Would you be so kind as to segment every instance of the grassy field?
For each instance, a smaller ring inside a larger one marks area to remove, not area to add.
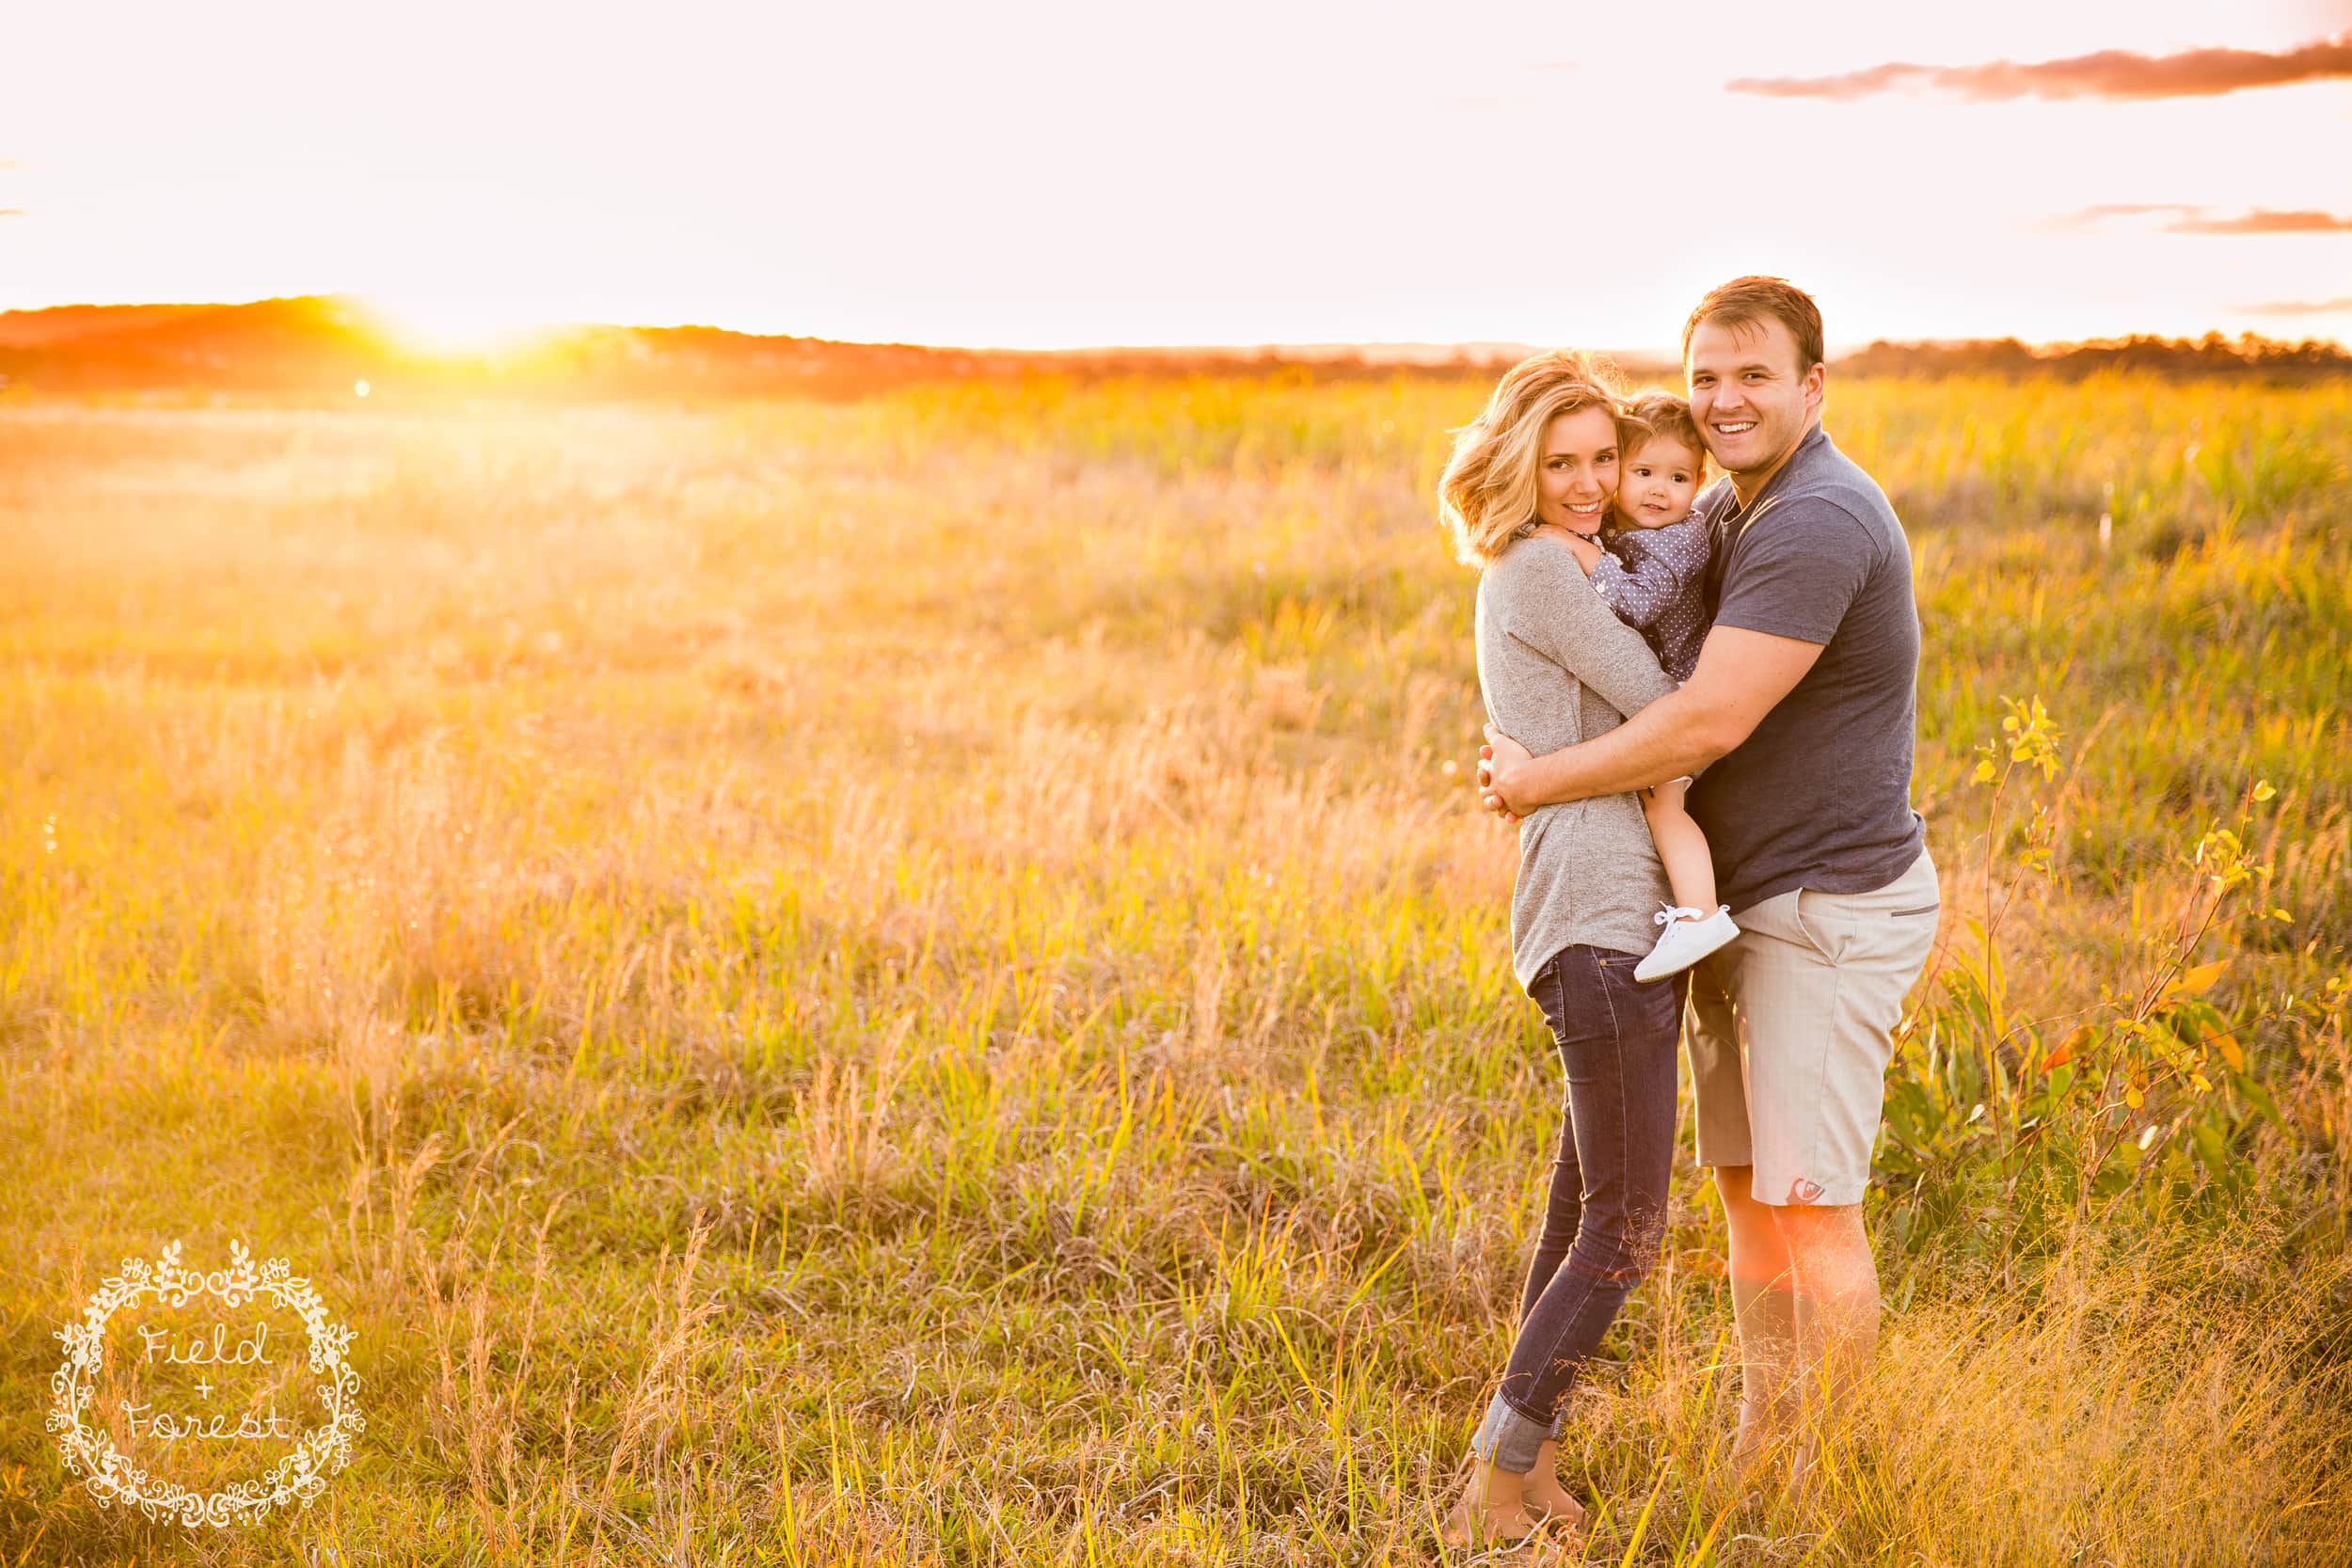
[[[1447,438],[1486,388],[1440,378],[1322,385],[1279,372],[1252,379],[935,387],[853,404],[660,409],[0,407],[0,1562],[1409,1563],[1435,1558],[1430,1523],[1505,1353],[1561,1094],[1557,1060],[1506,959],[1514,840],[1473,809],[1472,578],[1447,557],[1429,498]],[[1562,1473],[1596,1514],[1583,1560],[1606,1563],[2321,1563],[2352,1554],[2352,1059],[2344,1022],[2351,908],[2352,387],[1834,383],[1829,428],[1883,480],[1912,532],[1925,638],[1916,795],[1945,875],[1944,937],[1894,1067],[1873,1216],[1892,1315],[1862,1428],[1816,1489],[1725,1513],[1708,1486],[1735,1395],[1718,1208],[1684,1153],[1667,1250],[1579,1394]],[[178,1239],[209,1268],[239,1239],[307,1274],[354,1334],[367,1428],[354,1462],[309,1510],[215,1531],[102,1509],[62,1468],[43,1419],[63,1326],[103,1277]]]

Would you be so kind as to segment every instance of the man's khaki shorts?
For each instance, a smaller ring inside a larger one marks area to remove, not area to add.
[[[1906,993],[1921,974],[1937,934],[1939,892],[1936,869],[1926,851],[1890,885],[1859,895],[1802,889],[1771,897],[1735,915],[1741,933],[1693,969],[1685,1037],[1695,1086],[1697,1163],[1711,1166],[1752,1166],[1752,1196],[1765,1205],[1851,1205],[1862,1202],[1882,1117],[1884,1075]]]

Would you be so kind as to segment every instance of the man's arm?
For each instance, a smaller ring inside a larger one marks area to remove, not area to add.
[[[1794,688],[1820,657],[1823,644],[1720,625],[1708,632],[1691,680],[1682,689],[1644,706],[1623,724],[1598,737],[1538,758],[1488,726],[1494,755],[1486,795],[1498,810],[1521,816],[1539,806],[1635,790],[1688,774],[1725,754],[1747,737],[1771,709]]]

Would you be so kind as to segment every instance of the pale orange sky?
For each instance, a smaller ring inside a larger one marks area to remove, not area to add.
[[[1870,4],[1623,7],[1207,3],[1178,9],[1088,5],[521,7],[483,2],[352,8],[228,2],[202,6],[76,4],[19,8],[0,115],[1,308],[357,292],[455,328],[537,318],[691,323],[849,339],[1011,345],[1499,339],[1630,347],[1667,343],[1704,288],[1739,272],[1784,273],[1820,296],[1833,338],[2238,331],[2352,338],[2352,230],[2251,234],[2168,231],[2264,210],[2352,215],[2352,81],[2340,77],[2201,98],[1978,103],[1915,89],[1834,102],[1726,91],[1733,77],[1827,76],[1900,60],[1946,66],[2224,46],[2271,52],[2352,33],[2352,0],[2281,0],[2248,5],[1983,0],[1947,8]],[[2334,305],[2293,315],[2249,309],[2270,302]],[[2089,206],[2163,209],[2069,220]]]

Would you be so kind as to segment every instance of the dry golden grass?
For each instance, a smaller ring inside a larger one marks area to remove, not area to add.
[[[1444,436],[1483,389],[1442,380],[1327,386],[1264,379],[922,389],[854,405],[644,409],[0,409],[0,1157],[10,1274],[0,1561],[1426,1561],[1431,1511],[1505,1351],[1559,1094],[1556,1062],[1506,963],[1512,844],[1470,809],[1470,580],[1445,558],[1426,499]],[[1592,1561],[2308,1562],[2338,1559],[2352,1441],[2352,1287],[2343,1259],[2352,1125],[2342,1010],[2348,798],[2343,714],[2352,393],[2113,384],[1840,387],[1831,428],[1885,479],[1913,527],[1927,635],[1918,788],[1955,911],[1896,1080],[1904,1120],[1874,1212],[1894,1311],[1865,1423],[1815,1492],[1721,1513],[1706,1482],[1729,1418],[1720,1216],[1685,1159],[1668,1250],[1581,1402],[1565,1475],[1595,1507]],[[355,1329],[369,1428],[359,1457],[309,1513],[202,1536],[99,1510],[59,1466],[40,1422],[59,1325],[104,1273],[169,1241],[290,1257]],[[2072,1094],[2054,1092],[2042,1052],[2163,962],[2189,853],[2261,777],[2278,787],[2245,828],[2273,921],[2241,890],[2188,957],[2228,969],[2154,1011],[2213,1073],[2200,1092],[2145,1037],[2102,1023]],[[2013,695],[2058,715],[2064,770],[1993,800],[1967,777]],[[1996,976],[1963,922],[2039,843],[2049,856],[1999,919]]]

